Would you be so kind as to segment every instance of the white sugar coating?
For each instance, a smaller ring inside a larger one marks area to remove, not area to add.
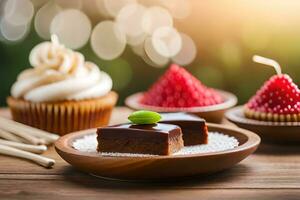
[[[208,139],[208,144],[195,145],[191,146],[186,146],[184,147],[179,151],[173,154],[174,155],[189,155],[203,153],[208,153],[222,151],[232,149],[238,146],[239,144],[238,140],[235,138],[221,133],[215,132],[209,132]],[[73,148],[77,150],[82,152],[97,153],[97,138],[96,140],[97,135],[95,134],[91,134],[75,140],[73,143]],[[98,154],[104,156],[128,157],[141,157],[158,156],[156,155],[142,154],[120,153],[102,153],[104,152]]]
[[[190,146],[186,146],[184,147],[179,151],[173,154],[174,155],[185,155],[203,153],[207,153],[221,151],[232,149],[238,146],[239,144],[238,140],[235,138],[230,136],[215,132],[210,132],[208,136],[208,144],[196,145]]]
[[[91,134],[89,135],[85,135],[84,137],[77,139],[74,141],[72,146],[77,150],[83,152],[89,152],[94,153],[92,152],[97,152],[97,144],[98,146],[97,138],[97,134]]]

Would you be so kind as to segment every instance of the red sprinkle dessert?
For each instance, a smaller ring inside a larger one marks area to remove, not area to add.
[[[209,88],[204,85],[196,78],[183,68],[175,64],[172,64],[165,74],[154,84],[151,87],[143,96],[141,100],[141,103],[146,105],[162,107],[181,107],[179,108],[188,107],[196,107],[209,106],[225,102],[223,98],[215,89]]]
[[[256,95],[251,98],[244,108],[244,113],[247,118],[249,118],[263,121],[284,122],[300,122],[300,91],[298,87],[292,80],[289,75],[285,74],[281,74],[279,70],[279,74],[273,76],[263,85],[261,89],[257,91]]]

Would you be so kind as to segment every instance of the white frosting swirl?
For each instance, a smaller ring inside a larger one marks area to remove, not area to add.
[[[79,100],[100,97],[105,95],[112,89],[112,81],[109,75],[99,70],[98,66],[90,62],[85,62],[84,57],[81,53],[73,51],[64,47],[63,45],[59,44],[56,36],[52,36],[52,42],[44,42],[34,47],[29,56],[30,63],[33,67],[33,68],[25,70],[18,76],[17,80],[13,85],[11,91],[12,96],[16,98],[23,98],[30,101],[37,102],[43,102],[67,100]]]

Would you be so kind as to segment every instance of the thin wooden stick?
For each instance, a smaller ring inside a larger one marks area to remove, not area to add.
[[[0,138],[1,138],[11,141],[17,142],[21,142],[21,143],[25,141],[21,138],[15,135],[0,128]]]
[[[0,154],[6,155],[13,156],[30,160],[39,164],[44,167],[49,168],[51,167],[55,164],[55,160],[32,153],[21,150],[15,148],[0,144]]]
[[[2,125],[1,128],[12,133],[17,136],[24,138],[24,139],[29,142],[28,143],[36,145],[45,144],[46,144],[46,141],[40,138],[38,138],[26,133],[22,130],[16,130],[12,127],[8,125],[4,127]]]
[[[42,144],[46,144],[46,141],[44,139],[38,138],[30,134],[29,135],[27,131],[22,128],[18,126],[13,125],[9,120],[7,121],[2,118],[0,120],[0,125],[1,129],[2,129],[9,132],[13,133],[13,134],[23,138],[31,144],[37,145]]]
[[[12,147],[26,151],[34,153],[40,154],[46,151],[47,150],[47,146],[43,145],[34,145],[26,144],[15,142],[5,140],[1,139],[0,140],[0,144]]]
[[[12,130],[12,131],[16,132],[25,132],[32,136],[44,139],[48,144],[52,143],[58,139],[59,137],[58,135],[47,132],[42,130],[25,125],[2,117],[0,117],[0,127],[1,127]]]

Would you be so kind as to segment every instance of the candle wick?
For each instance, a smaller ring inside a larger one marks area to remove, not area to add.
[[[282,74],[281,68],[278,62],[275,61],[275,60],[264,57],[258,55],[254,55],[253,57],[253,61],[257,63],[263,64],[265,65],[272,66],[275,70],[278,75]]]

